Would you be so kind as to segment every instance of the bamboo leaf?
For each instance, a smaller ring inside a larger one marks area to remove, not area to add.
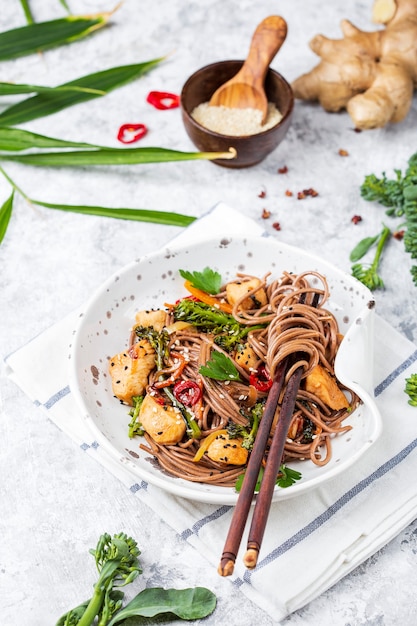
[[[30,24],[34,23],[34,19],[27,0],[20,0],[26,19],[27,23]]]
[[[88,16],[70,16],[45,22],[31,23],[25,26],[13,29],[0,33],[0,60],[7,60],[49,49],[54,47],[73,42],[105,26],[114,11]]]
[[[67,0],[59,0],[61,4],[66,10],[69,14],[70,13],[70,9],[66,1]]]
[[[106,92],[102,90],[92,89],[85,87],[66,85],[52,87],[48,86],[43,86],[24,84],[20,84],[8,82],[0,82],[0,96],[9,95],[15,95],[35,93],[66,92],[71,91],[91,93],[98,95],[105,95]]]
[[[121,208],[115,208],[95,206],[87,206],[65,205],[44,202],[31,199],[31,203],[47,208],[60,210],[70,212],[100,216],[126,220],[147,222],[185,227],[191,224],[196,218],[192,216],[170,212],[158,211],[143,209]]]
[[[147,147],[145,148],[101,148],[94,150],[82,150],[66,152],[52,152],[18,155],[0,154],[0,160],[13,161],[36,166],[60,167],[67,166],[118,165],[126,165],[193,160],[230,159],[236,157],[236,151],[232,148],[227,152],[185,152],[156,147]]]
[[[10,196],[4,203],[0,208],[0,243],[1,243],[6,233],[9,222],[11,217],[13,205],[14,193],[14,189]]]
[[[21,151],[35,148],[39,149],[48,148],[100,148],[100,146],[83,142],[75,142],[57,139],[34,133],[20,129],[4,127],[0,127],[0,150],[9,151]]]
[[[153,60],[137,64],[116,67],[81,77],[58,86],[62,89],[38,94],[8,108],[0,114],[0,124],[6,126],[12,126],[55,113],[70,106],[96,98],[138,78],[158,65],[164,58],[153,59]],[[70,88],[76,87],[80,90],[66,91],[62,88]],[[97,91],[102,92],[97,95]]]

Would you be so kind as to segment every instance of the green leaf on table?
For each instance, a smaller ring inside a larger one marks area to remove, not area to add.
[[[0,243],[1,243],[6,233],[9,222],[11,217],[13,205],[14,193],[14,189],[9,197],[0,208]]]
[[[105,91],[84,87],[65,85],[52,87],[50,86],[45,86],[15,83],[11,82],[0,82],[0,96],[11,95],[16,95],[36,93],[52,93],[72,91],[86,93],[92,93],[98,95],[105,95]]]
[[[61,167],[67,166],[118,165],[128,165],[193,160],[229,159],[236,157],[236,152],[232,149],[228,152],[185,152],[156,147],[147,147],[145,148],[100,148],[93,150],[88,150],[61,152],[36,153],[19,155],[0,154],[0,160],[13,161],[36,166]]]
[[[20,124],[52,114],[75,105],[101,96],[140,77],[158,65],[164,59],[162,57],[145,62],[116,67],[80,77],[72,81],[62,84],[57,87],[31,97],[9,107],[0,114],[0,125],[7,126],[12,126]]]
[[[159,211],[143,209],[125,208],[117,208],[94,206],[87,206],[65,205],[54,203],[43,202],[31,199],[32,203],[42,207],[70,212],[100,216],[133,221],[137,221],[185,227],[195,221],[196,217],[172,212]]]
[[[216,596],[208,589],[203,587],[189,588],[180,590],[157,588],[147,588],[142,591],[130,602],[113,616],[108,626],[114,626],[127,619],[133,617],[153,617],[164,614],[173,614],[181,619],[188,620],[201,619],[211,614],[214,610],[216,606]]]
[[[105,26],[114,11],[108,11],[89,16],[70,16],[49,21],[29,24],[25,26],[6,31],[0,32],[0,60],[3,61],[35,53],[58,46],[71,43]]]
[[[202,272],[197,271],[191,272],[180,269],[179,272],[182,277],[187,280],[197,289],[199,289],[209,294],[218,294],[221,286],[221,275],[217,272],[208,267],[205,267]]]
[[[34,23],[34,19],[31,10],[29,6],[28,0],[20,0],[21,5],[28,24],[30,24]]]

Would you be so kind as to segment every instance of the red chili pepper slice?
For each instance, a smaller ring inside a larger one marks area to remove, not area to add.
[[[147,102],[152,105],[159,110],[164,110],[171,109],[179,107],[180,103],[180,96],[172,93],[159,91],[151,91],[147,97]]]
[[[137,141],[146,135],[148,128],[143,124],[125,124],[120,127],[118,132],[117,139],[121,142],[125,144],[129,144],[133,143]]]
[[[175,384],[173,389],[173,393],[176,399],[183,404],[188,407],[193,406],[198,402],[201,396],[201,390],[198,384],[193,381],[189,380],[181,380]]]
[[[250,380],[249,378],[250,385],[254,386],[258,391],[265,392],[269,391],[272,386],[272,381],[264,365],[258,367],[257,371],[250,374]]]

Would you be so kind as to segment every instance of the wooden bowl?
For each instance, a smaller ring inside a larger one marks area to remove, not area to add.
[[[290,125],[292,117],[294,102],[293,92],[291,87],[281,74],[269,68],[265,80],[265,89],[268,101],[274,103],[283,116],[281,121],[270,129],[254,135],[240,136],[227,136],[207,129],[193,119],[191,114],[195,107],[204,102],[208,102],[216,89],[236,74],[244,62],[236,59],[210,64],[200,69],[190,76],[182,88],[181,97],[181,108],[183,122],[187,133],[200,152],[226,152],[232,147],[236,149],[238,155],[233,159],[216,159],[211,162],[230,168],[242,168],[252,166],[260,162],[280,144],[284,138]]]

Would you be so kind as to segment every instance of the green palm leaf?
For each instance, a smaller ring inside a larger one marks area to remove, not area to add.
[[[10,219],[12,211],[13,206],[14,190],[10,196],[4,203],[0,208],[0,243],[1,243],[5,235]]]
[[[58,89],[39,94],[14,105],[8,108],[0,114],[0,125],[10,126],[19,124],[55,113],[70,106],[96,98],[138,78],[158,65],[164,58],[159,58],[142,63],[111,68],[78,78],[72,81],[59,85]]]
[[[30,202],[42,207],[70,212],[134,221],[146,222],[184,227],[190,225],[196,218],[192,216],[170,212],[150,210],[146,209],[120,208],[115,208],[95,206],[61,205],[63,204],[42,202],[31,199]]]
[[[25,26],[13,29],[0,33],[0,60],[7,60],[34,53],[72,42],[88,35],[96,30],[105,26],[114,11],[88,16],[70,16],[49,21],[29,24]]]
[[[20,151],[32,149],[57,148],[100,148],[100,146],[83,142],[75,142],[58,139],[30,132],[26,130],[6,127],[0,127],[0,150],[9,151]]]
[[[66,92],[71,91],[91,93],[98,95],[105,95],[105,91],[76,86],[64,86],[66,85],[52,87],[50,86],[44,86],[14,83],[10,82],[0,82],[0,96],[9,95],[15,95],[37,93],[41,93]]]
[[[0,160],[13,161],[36,166],[60,167],[67,166],[118,165],[126,165],[193,160],[230,159],[236,157],[236,152],[232,149],[228,152],[185,152],[156,147],[146,147],[144,148],[99,148],[95,150],[82,150],[74,151],[37,153],[21,155],[0,154]]]

